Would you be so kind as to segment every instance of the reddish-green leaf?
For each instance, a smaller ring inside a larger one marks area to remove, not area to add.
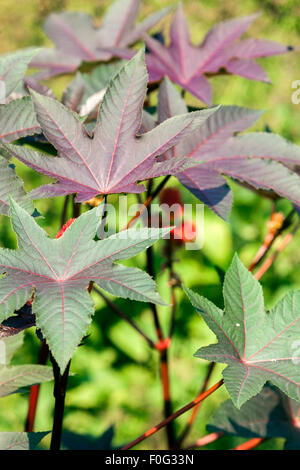
[[[253,396],[259,393],[266,381],[270,381],[293,399],[300,401],[300,377],[299,358],[295,352],[295,345],[300,336],[300,291],[290,292],[269,312],[265,311],[262,289],[259,283],[236,256],[226,274],[223,288],[225,307],[223,312],[211,302],[188,289],[185,290],[195,308],[202,316],[208,325],[217,336],[218,343],[199,349],[195,355],[204,359],[229,364],[223,373],[226,387],[234,403],[238,408]]]
[[[117,296],[147,302],[164,303],[156,291],[156,284],[149,275],[138,269],[113,264],[115,260],[130,258],[155,243],[157,239],[167,234],[171,229],[154,229],[128,230],[96,242],[93,240],[99,225],[103,205],[84,213],[72,223],[59,239],[50,239],[31,216],[12,200],[11,205],[11,217],[13,228],[18,238],[18,250],[0,249],[0,263],[1,271],[4,275],[0,280],[0,322],[9,317],[17,310],[35,293],[33,309],[36,315],[36,326],[40,329],[61,369],[65,368],[74,351],[84,335],[90,322],[94,309],[94,304],[87,290],[90,281],[96,282],[99,286]]]

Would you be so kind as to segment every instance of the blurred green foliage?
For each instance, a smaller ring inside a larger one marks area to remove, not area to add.
[[[70,379],[64,425],[67,431],[98,436],[113,424],[116,430],[113,445],[117,446],[135,437],[162,418],[162,396],[158,370],[158,357],[130,327],[110,311],[99,297],[95,296],[96,312],[84,346],[79,347],[72,362],[73,375]],[[231,182],[234,191],[234,205],[229,225],[222,221],[205,208],[205,241],[203,249],[198,251],[178,250],[175,268],[186,284],[222,307],[222,291],[215,265],[225,270],[236,250],[244,263],[248,264],[263,240],[272,203]],[[295,53],[264,59],[262,61],[274,84],[269,85],[229,76],[212,78],[215,104],[233,104],[267,110],[253,130],[263,130],[267,124],[271,129],[296,143],[300,144],[298,116],[299,108],[291,102],[292,81],[300,78],[300,53]],[[298,0],[246,0],[242,2],[215,0],[184,0],[183,4],[191,27],[193,41],[199,42],[210,27],[217,22],[228,18],[260,11],[262,15],[249,30],[248,36],[276,40],[287,44],[298,45],[300,38],[300,5]],[[194,311],[182,292],[177,291],[178,305],[174,340],[170,349],[171,387],[175,410],[195,398],[207,369],[207,363],[193,357],[193,353],[202,345],[208,344],[214,337],[202,320]],[[33,45],[50,44],[42,30],[43,19],[51,12],[65,9],[86,11],[99,18],[109,4],[109,0],[20,0],[16,2],[2,0],[0,4],[1,22],[1,53]],[[299,287],[300,238],[299,233],[262,280],[267,305],[271,307],[286,290]],[[0,431],[22,431],[27,408],[27,395],[14,395],[1,400]],[[36,207],[45,216],[39,222],[52,237],[59,228],[63,198],[36,201]],[[115,302],[153,338],[155,334],[149,305],[119,299]],[[219,403],[228,397],[226,391],[222,388],[204,402],[190,438],[191,442],[206,433],[205,424]],[[41,391],[35,430],[51,430],[53,405],[52,384],[43,384]],[[17,363],[36,362],[39,345],[33,332],[27,332],[24,345],[13,360]],[[169,300],[167,274],[163,269],[163,242],[159,242],[155,248],[159,290],[165,300]],[[17,173],[24,179],[27,191],[48,180],[16,161]],[[0,246],[15,247],[16,243],[8,218],[0,216]],[[144,0],[141,18],[163,6],[176,4],[170,0]],[[162,431],[143,443],[142,448],[164,448],[166,441]],[[206,447],[210,449],[232,447],[240,443],[241,439],[226,437]],[[167,331],[170,307],[159,307],[159,313],[164,327]],[[55,92],[59,94],[70,78],[62,77],[52,82]],[[263,448],[282,448],[282,440],[273,441],[259,446]],[[182,188],[184,202],[196,204],[197,200],[188,192]],[[277,206],[286,213],[291,209],[289,202],[281,201]],[[218,365],[211,379],[211,384],[219,379],[222,366]],[[136,266],[145,268],[145,256],[141,255],[135,259]],[[184,415],[176,421],[176,428],[181,429],[188,418]],[[202,104],[188,95],[188,104],[198,106]],[[169,185],[181,186],[172,178]],[[118,197],[111,197],[110,202],[117,202]]]

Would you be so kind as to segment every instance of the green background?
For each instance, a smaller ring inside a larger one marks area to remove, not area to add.
[[[96,312],[85,345],[79,348],[74,356],[71,369],[74,375],[70,378],[64,425],[66,430],[99,437],[111,424],[115,429],[113,445],[118,446],[132,439],[162,419],[162,396],[158,370],[158,357],[130,327],[109,310],[99,298],[95,296]],[[229,225],[205,208],[205,241],[203,249],[196,251],[178,250],[175,268],[185,284],[222,306],[222,290],[215,265],[226,271],[235,250],[247,266],[263,240],[271,207],[270,202],[230,182],[234,195],[234,204]],[[292,82],[300,78],[299,52],[259,60],[272,79],[272,85],[248,81],[240,77],[226,76],[212,78],[214,104],[232,104],[265,110],[264,115],[251,130],[264,130],[267,125],[274,131],[300,145],[299,121],[299,107],[291,102]],[[182,2],[191,28],[192,40],[197,44],[211,26],[225,19],[261,11],[261,15],[246,33],[250,37],[270,39],[297,46],[300,41],[300,3],[296,0],[246,0],[242,2],[209,0],[205,1],[187,0]],[[196,397],[207,369],[207,363],[193,357],[193,352],[215,338],[181,292],[177,291],[178,306],[174,340],[170,348],[171,388],[175,410]],[[51,45],[42,30],[43,19],[51,12],[64,9],[85,11],[100,19],[110,1],[22,0],[15,2],[2,0],[0,4],[1,28],[0,53],[35,45]],[[271,307],[288,289],[299,288],[300,237],[299,233],[262,280],[267,307]],[[22,431],[27,407],[27,394],[1,398],[0,431]],[[59,228],[63,198],[36,201],[36,206],[45,218],[40,222],[50,236],[54,236]],[[224,387],[204,402],[188,442],[192,442],[206,433],[205,426],[214,409],[228,396]],[[154,339],[155,333],[148,304],[119,300],[115,302]],[[52,384],[43,384],[36,422],[36,430],[51,430],[53,409]],[[14,358],[15,363],[36,362],[39,345],[33,332],[26,332],[24,345]],[[163,242],[158,242],[155,249],[159,289],[164,299],[168,301],[167,273],[163,269]],[[0,216],[0,244],[5,247],[15,247],[16,243],[8,218]],[[25,180],[25,189],[29,190],[47,180],[16,162],[18,174]],[[164,6],[177,4],[168,0],[144,0],[140,19]],[[140,448],[165,448],[165,435],[163,430],[143,443]],[[229,448],[242,441],[236,438],[224,438],[206,448]],[[61,94],[70,77],[60,77],[50,82],[57,95]],[[162,323],[167,332],[170,308],[162,306],[159,310]],[[196,204],[197,200],[182,187],[183,202]],[[145,268],[145,255],[141,255],[128,264]],[[283,442],[272,440],[259,448],[281,448]],[[211,379],[211,384],[218,380],[223,366],[218,364]],[[277,206],[286,213],[291,209],[288,201],[281,201]],[[181,429],[188,418],[184,415],[176,421],[176,429]],[[203,104],[187,94],[187,103],[197,107]],[[175,179],[171,179],[169,186],[180,186]],[[168,29],[169,19],[162,23],[164,29]],[[117,203],[118,197],[111,197],[108,201]]]

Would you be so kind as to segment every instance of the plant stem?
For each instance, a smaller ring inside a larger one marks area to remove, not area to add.
[[[282,233],[285,230],[290,226],[295,213],[294,209],[290,212],[286,218],[281,220],[280,219],[281,214],[276,212],[274,208],[273,208],[268,224],[268,231],[261,246],[254,257],[248,269],[252,272],[255,268],[265,257],[271,248],[275,241]]]
[[[27,417],[25,427],[25,432],[33,432],[34,428],[36,413],[38,401],[40,388],[40,384],[31,386],[30,390],[29,399],[29,403]],[[40,349],[37,363],[40,365],[46,365],[49,353],[49,348],[45,341],[41,341]]]
[[[60,228],[63,226],[66,221],[67,210],[69,201],[69,195],[68,195],[66,196],[65,197],[62,212],[61,216],[60,225],[59,229]]]
[[[181,446],[183,442],[190,432],[193,425],[195,421],[196,417],[201,405],[201,401],[199,404],[195,406],[183,431],[177,442],[176,447],[177,448],[181,448]],[[209,364],[209,365],[206,376],[203,383],[199,393],[200,396],[204,393],[207,388],[209,380],[210,380],[215,364],[214,362],[213,362]]]
[[[111,309],[128,323],[145,339],[151,348],[155,349],[156,347],[155,343],[139,328],[133,320],[129,317],[112,301],[103,293],[95,287],[93,287],[93,289],[98,295],[102,297],[102,298]]]
[[[170,389],[169,373],[168,350],[167,352],[168,347],[166,347],[159,351],[160,355],[160,375],[162,383],[163,392],[164,408],[164,413],[165,419],[172,414],[172,407]],[[162,331],[156,305],[151,303],[150,305],[152,312],[154,322],[157,335],[159,342],[163,342],[165,338]],[[155,278],[154,266],[153,257],[153,253],[152,246],[146,250],[147,262],[147,270],[149,275],[153,278]],[[174,447],[175,441],[175,434],[174,425],[171,421],[167,426],[167,433],[168,445],[170,449]]]
[[[268,258],[266,260],[260,268],[255,274],[254,277],[258,280],[260,279],[271,266],[280,254],[292,240],[297,231],[300,227],[300,223],[298,223],[291,232],[286,235],[283,239],[281,243],[275,252]]]
[[[153,192],[152,194],[149,194],[143,206],[130,220],[127,225],[126,229],[130,228],[133,224],[140,216],[149,206],[151,203],[157,196],[166,184],[170,178],[172,176],[168,175],[161,182]],[[152,187],[152,183],[150,183],[149,185],[150,189]]]
[[[209,434],[200,438],[192,444],[191,444],[183,449],[185,450],[191,450],[195,448],[203,447],[217,440],[225,434],[224,432],[216,432]]]
[[[223,385],[224,381],[223,379],[220,380],[208,390],[201,395],[197,396],[193,401],[186,405],[170,416],[155,426],[150,429],[133,441],[122,448],[121,450],[126,450],[130,449],[157,432],[175,419],[191,409],[202,401],[209,396]]]
[[[73,218],[76,218],[80,216],[81,210],[81,203],[77,203],[75,200],[76,196],[74,193],[72,202],[73,204]]]
[[[262,438],[253,438],[237,446],[233,449],[231,450],[250,450],[256,447],[266,439]]]
[[[50,450],[55,451],[60,450],[62,431],[63,419],[65,402],[65,398],[68,379],[70,366],[70,360],[63,374],[61,375],[59,367],[54,357],[50,353],[50,359],[52,364],[54,377],[54,395],[55,401],[54,418],[52,432],[51,442],[50,446]]]

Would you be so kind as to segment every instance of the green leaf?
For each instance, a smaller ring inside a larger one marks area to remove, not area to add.
[[[82,435],[75,433],[67,431],[63,433],[62,438],[62,444],[65,449],[70,450],[112,450],[112,442],[114,435],[114,427],[109,427],[101,436],[97,437],[92,436],[88,435]]]
[[[259,437],[264,438],[281,437],[286,439],[285,449],[296,450],[300,450],[300,410],[299,403],[289,398],[278,389],[267,385],[263,389],[258,395],[252,398],[238,410],[234,406],[230,399],[222,404],[216,412],[207,427],[210,432],[225,432],[226,434],[248,438]]]
[[[12,53],[10,53],[0,56],[0,79],[5,85],[5,96],[8,97],[14,90],[22,79],[24,75],[29,64],[38,51],[38,49],[30,48],[22,50]]]
[[[22,432],[0,432],[0,450],[35,450],[38,444],[49,432],[32,432],[28,433]]]
[[[24,209],[30,213],[34,213],[34,207],[32,201],[28,195],[25,191],[23,185],[23,181],[16,175],[15,170],[8,160],[0,155],[0,214],[9,215],[9,195],[11,195]]]
[[[231,265],[225,277],[224,286],[224,293],[225,311],[221,310],[208,300],[185,288],[186,293],[197,310],[217,337],[218,343],[199,349],[194,356],[209,360],[228,364],[223,373],[226,387],[234,403],[238,408],[253,396],[259,393],[267,380],[277,386],[285,393],[293,399],[300,401],[300,377],[299,358],[296,349],[300,336],[300,291],[289,292],[270,312],[265,312],[262,289],[259,283],[235,255]]]
[[[40,329],[61,369],[64,370],[68,362],[87,329],[94,311],[94,304],[87,290],[90,281],[95,281],[99,286],[117,296],[147,302],[165,304],[156,291],[156,285],[149,275],[137,269],[114,265],[114,261],[132,257],[154,244],[157,239],[166,235],[171,229],[152,229],[144,228],[139,230],[131,229],[96,242],[94,238],[97,230],[101,224],[102,205],[83,214],[73,222],[60,238],[51,240],[30,215],[12,200],[11,205],[11,218],[13,228],[18,238],[18,250],[0,249],[0,266],[4,275],[0,280],[0,321],[4,320],[21,307],[35,291],[33,310],[36,315],[36,326]]]
[[[17,349],[21,346],[23,339],[23,333],[12,336],[0,338],[0,397],[21,391],[24,387],[52,380],[53,378],[52,368],[50,367],[39,365],[9,365],[11,359],[16,349]]]
[[[0,105],[0,139],[4,142],[11,142],[25,136],[42,133],[39,123],[37,121],[32,101],[30,97],[25,97],[23,98],[14,100],[6,105]]]

